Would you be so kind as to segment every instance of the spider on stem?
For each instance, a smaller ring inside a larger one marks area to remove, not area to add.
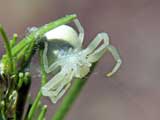
[[[53,78],[46,83],[42,88],[41,90],[43,95],[49,97],[53,103],[56,103],[63,95],[69,87],[71,85],[71,81],[75,78],[82,78],[86,76],[88,74],[93,63],[97,62],[104,54],[108,50],[113,56],[116,61],[116,65],[114,67],[112,71],[107,74],[108,77],[112,75],[117,71],[120,66],[122,62],[118,52],[115,47],[109,44],[109,37],[107,33],[101,32],[103,33],[98,33],[94,40],[89,44],[87,48],[83,49],[82,46],[83,41],[84,37],[84,30],[80,23],[78,19],[75,19],[74,22],[78,29],[79,33],[79,36],[77,33],[73,28],[67,25],[62,25],[46,33],[45,36],[46,40],[45,41],[44,51],[43,54],[44,66],[46,73],[55,73],[55,71],[57,71]]]

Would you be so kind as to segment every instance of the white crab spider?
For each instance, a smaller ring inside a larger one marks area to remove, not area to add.
[[[73,28],[67,25],[62,25],[46,33],[45,36],[46,38],[44,51],[43,56],[45,71],[48,73],[53,73],[54,71],[58,71],[57,72],[53,78],[45,84],[42,88],[42,94],[49,97],[53,103],[56,103],[62,96],[69,87],[71,84],[71,80],[74,78],[82,78],[86,76],[89,73],[91,65],[95,62],[99,60],[106,51],[107,49],[112,54],[117,63],[111,72],[107,74],[107,76],[111,76],[113,74],[117,71],[121,64],[121,59],[116,49],[116,48],[109,44],[109,38],[107,33],[99,33],[95,38],[89,45],[87,48],[83,49],[82,46],[84,35],[84,31],[78,19],[77,18],[74,22],[78,29],[79,33],[79,36],[77,33]]]

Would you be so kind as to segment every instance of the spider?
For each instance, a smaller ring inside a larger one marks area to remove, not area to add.
[[[116,60],[116,64],[113,69],[112,71],[107,74],[108,77],[112,75],[117,71],[121,64],[121,59],[116,48],[109,44],[109,39],[108,34],[103,32],[98,34],[97,35],[94,39],[88,46],[87,48],[83,49],[82,46],[83,41],[84,37],[84,30],[80,23],[78,19],[75,19],[74,22],[77,27],[77,29],[79,33],[79,36],[77,33],[73,28],[67,25],[62,25],[48,32],[44,35],[46,39],[45,40],[44,50],[43,55],[44,66],[46,73],[48,73],[55,74],[53,78],[46,83],[41,89],[43,96],[48,96],[51,100],[55,104],[63,95],[70,86],[71,85],[71,81],[75,78],[82,78],[86,76],[88,74],[93,63],[99,60],[107,50],[112,54],[114,59]]]

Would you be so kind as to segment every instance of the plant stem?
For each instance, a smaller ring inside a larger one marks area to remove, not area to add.
[[[36,97],[32,106],[28,114],[27,119],[28,120],[32,120],[34,114],[39,102],[42,95],[40,91],[39,91],[37,96]]]
[[[15,32],[13,35],[13,38],[10,42],[10,47],[13,48],[16,43],[18,36]]]
[[[17,120],[21,120],[24,110],[24,108],[27,98],[31,83],[31,78],[30,73],[27,72],[23,73],[24,74],[20,73],[21,75],[19,77],[20,80],[18,81],[23,83],[17,83],[21,86],[18,86],[21,88],[18,88],[18,95],[19,95],[17,103],[16,112],[16,116]]]
[[[38,95],[37,95],[33,104],[31,108],[27,117],[27,120],[32,120],[33,114],[34,116],[35,111],[37,108],[37,107],[42,95],[41,91],[39,89]],[[41,86],[43,86],[47,81],[47,77],[46,73],[44,69],[43,56],[42,58],[43,52],[43,51],[41,48],[39,51],[40,60],[41,72],[42,76],[41,74],[42,77],[41,82]]]
[[[42,108],[42,109],[39,115],[38,120],[44,120],[45,115],[47,111],[47,106],[45,104]]]
[[[14,69],[14,65],[13,62],[11,49],[9,41],[5,31],[4,30],[1,24],[0,26],[0,33],[2,36],[6,50],[7,55],[9,59],[9,63],[8,64],[10,71],[8,72],[12,73]]]
[[[75,80],[71,88],[65,96],[59,108],[56,112],[52,118],[52,120],[63,120],[71,108],[73,104],[77,98],[82,89],[86,83],[88,79],[89,76],[94,69],[94,68],[96,64],[96,63],[92,66],[91,70],[86,77],[80,79],[80,78]]]
[[[24,50],[25,54],[24,55],[24,52],[22,56],[25,56],[22,58],[24,58],[21,64],[21,66],[20,71],[24,71],[25,69],[26,68],[27,68],[30,63],[32,58],[36,52],[36,46],[35,42],[37,41],[32,41],[27,48],[29,49],[25,50],[24,48],[25,52]],[[23,50],[21,51],[23,52]]]
[[[41,48],[39,51],[40,60],[41,72],[42,75],[41,86],[45,85],[45,84],[47,81],[47,75],[45,71],[43,57],[43,50]]]

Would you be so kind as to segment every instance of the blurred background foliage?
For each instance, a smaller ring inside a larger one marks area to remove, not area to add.
[[[160,40],[160,23],[159,25],[160,17],[159,12],[160,0],[85,0],[72,0],[68,1],[60,0],[15,0],[13,1],[9,0],[1,1],[0,6],[0,22],[5,28],[10,37],[14,32],[18,33],[20,38],[23,38],[27,27],[40,26],[56,19],[70,13],[76,13],[85,30],[85,47],[94,38],[97,33],[103,31],[108,32],[111,38],[111,43],[119,49],[124,63],[118,73],[111,78],[106,78],[105,73],[111,69],[114,63],[111,55],[106,54],[101,60],[81,94],[69,114],[66,120],[134,120],[160,120],[160,93],[159,95],[160,87],[159,73],[160,69],[159,67],[160,59],[159,50]],[[36,56],[32,63],[32,73],[33,77],[32,92],[32,97],[34,97],[39,86],[39,67]],[[49,105],[49,109],[47,113],[47,120],[49,119],[57,108],[61,101],[60,101],[55,105],[51,105],[50,101],[45,99],[43,102]],[[0,41],[1,55],[4,51],[2,41]]]

